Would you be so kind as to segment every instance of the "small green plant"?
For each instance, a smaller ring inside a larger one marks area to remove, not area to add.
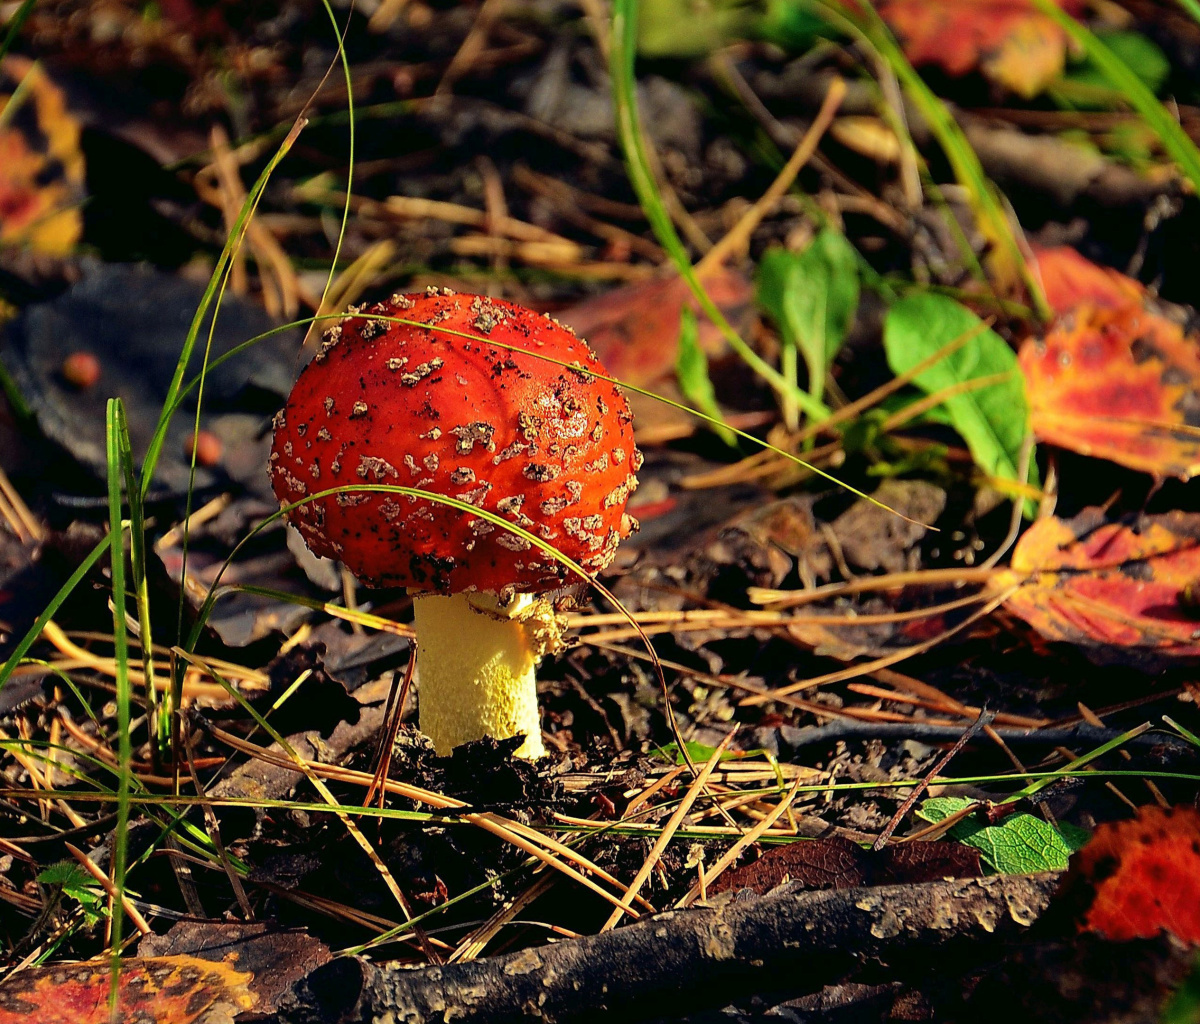
[[[81,909],[84,926],[90,928],[106,917],[107,896],[91,876],[73,861],[59,861],[42,870],[36,877],[38,882],[52,891],[76,901]]]

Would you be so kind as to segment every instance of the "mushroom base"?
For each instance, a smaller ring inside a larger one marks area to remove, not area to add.
[[[559,630],[551,604],[543,598],[523,594],[502,605],[494,594],[433,595],[413,597],[418,649],[419,713],[420,728],[432,741],[438,755],[447,755],[458,745],[485,737],[504,739],[523,734],[525,741],[515,752],[518,757],[535,758],[544,756],[536,689],[536,667],[543,653],[558,642]]]

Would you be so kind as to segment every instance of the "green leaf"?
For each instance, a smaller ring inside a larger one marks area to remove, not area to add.
[[[820,232],[809,247],[799,254],[780,249],[769,250],[760,263],[756,283],[758,303],[779,326],[784,344],[795,347],[804,357],[809,373],[809,391],[816,399],[821,397],[827,370],[843,344],[859,302],[858,255],[840,232],[827,229]]]
[[[1097,38],[1143,82],[1150,91],[1158,93],[1166,81],[1171,71],[1170,62],[1161,49],[1145,36],[1136,32],[1115,31],[1106,33],[1096,33]],[[1065,77],[1069,82],[1111,90],[1109,77],[1092,61],[1088,60],[1071,69]]]
[[[998,874],[1032,873],[1066,868],[1070,857],[1089,837],[1086,831],[1073,826],[1057,828],[1030,814],[1020,813],[1007,817],[995,825],[986,825],[969,817],[952,826],[948,834],[954,839],[979,850],[984,865]],[[927,821],[936,823],[977,802],[965,797],[936,797],[925,799],[916,812],[917,816]]]
[[[36,876],[38,881],[44,885],[60,887],[64,889],[81,888],[95,885],[94,880],[76,862],[63,860],[52,864],[45,868]]]
[[[684,397],[706,415],[722,422],[724,417],[716,398],[708,367],[707,357],[698,342],[698,327],[696,315],[691,309],[685,306],[682,311],[676,363],[677,379]],[[736,435],[726,426],[717,423],[712,428],[728,445],[736,445]]]
[[[913,382],[929,395],[980,378],[1005,375],[987,386],[949,396],[943,403],[957,432],[962,436],[978,466],[989,475],[1017,481],[1021,448],[1029,425],[1029,410],[1022,379],[1015,355],[1004,340],[987,328],[956,350],[916,375]],[[926,293],[908,296],[893,306],[885,321],[884,342],[889,366],[899,376],[960,337],[980,327],[979,317],[954,300],[940,295]],[[1036,480],[1036,471],[1031,458],[1029,480]]]

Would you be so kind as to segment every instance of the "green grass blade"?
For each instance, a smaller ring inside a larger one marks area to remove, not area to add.
[[[120,435],[120,423],[123,413],[121,399],[108,399],[106,433],[108,468],[107,477],[108,491],[114,642],[114,658],[116,665],[116,696],[118,723],[118,754],[119,774],[117,798],[117,821],[114,832],[112,873],[116,895],[111,920],[112,971],[109,1005],[117,1013],[118,980],[124,920],[123,899],[125,890],[131,779],[132,749],[130,733],[130,708],[131,698],[128,668],[128,645],[126,627],[125,565],[122,486],[123,477]]]
[[[1178,0],[1179,4],[1198,22],[1200,22],[1200,2],[1197,0]]]
[[[32,11],[36,0],[25,0],[9,21],[8,27],[3,39],[0,43],[0,61],[8,53]]]
[[[1104,743],[1085,754],[1074,759],[1057,772],[1053,772],[1031,783],[1023,789],[1007,797],[1002,803],[1010,803],[1033,795],[1052,783],[1056,777],[1078,770],[1098,758],[1122,746],[1129,741],[1147,732],[1151,727],[1148,722],[1126,732]]]
[[[159,709],[152,648],[153,638],[147,572],[145,518],[141,492],[138,484],[127,420],[123,404],[118,402],[115,411],[116,440],[129,511],[130,545],[130,564],[132,576],[132,587],[135,598],[142,655],[142,666],[146,684],[146,700],[153,731],[158,737],[160,751],[168,738],[170,707]]]
[[[304,120],[298,120],[275,152],[250,191],[228,236],[190,326],[168,391],[164,406],[144,459],[142,468],[141,491],[143,497],[148,492],[183,381],[205,319],[226,278],[233,256],[241,245],[245,232],[269,181],[276,168],[288,153],[305,124]]]
[[[828,418],[828,408],[794,384],[757,354],[738,334],[704,289],[662,200],[644,149],[642,128],[637,104],[634,65],[636,52],[638,0],[615,0],[613,12],[613,34],[610,65],[618,130],[631,183],[656,237],[668,254],[705,314],[719,330],[732,349],[757,373],[781,395],[786,395],[807,412],[820,418]]]
[[[346,114],[349,136],[346,194],[338,236],[326,281],[317,311],[323,308],[334,281],[347,230],[351,207],[351,197],[354,178],[356,153],[356,122],[352,76],[349,62],[344,45],[344,30],[340,29],[330,0],[322,0],[336,38],[338,57],[341,64],[347,92]]]
[[[1054,20],[1123,96],[1129,104],[1157,134],[1164,148],[1196,190],[1200,193],[1200,150],[1177,121],[1143,81],[1103,42],[1085,26],[1068,15],[1051,0],[1035,0],[1036,7]],[[1183,4],[1200,20],[1200,3]]]

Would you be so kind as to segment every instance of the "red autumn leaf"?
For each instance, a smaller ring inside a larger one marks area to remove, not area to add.
[[[1164,930],[1189,945],[1200,945],[1200,814],[1188,806],[1166,809],[1150,806],[1141,808],[1135,820],[1101,825],[1087,844],[1072,858],[1070,874],[1064,886],[1087,904],[1079,927],[1116,941],[1155,937]]]
[[[191,956],[154,957],[123,960],[118,984],[119,1012],[115,1020],[153,1024],[192,1024],[203,1019],[229,1019],[256,1004],[256,997],[247,987],[254,975],[238,971],[227,964]],[[0,1024],[108,1024],[111,974],[108,960],[97,960],[84,963],[31,968],[0,984]]]
[[[1069,522],[1051,517],[1037,521],[1022,537],[1014,551],[1010,570],[998,575],[991,584],[999,589],[1019,588],[1005,600],[1005,607],[1029,623],[1046,639],[1102,649],[1110,656],[1122,651],[1122,659],[1151,664],[1163,657],[1200,656],[1200,625],[1187,594],[1200,575],[1200,515],[1178,512],[1142,517],[1130,523],[1105,523],[1101,509],[1089,509]]]
[[[897,35],[909,60],[915,65],[934,64],[955,76],[979,69],[986,77],[1027,98],[1035,95],[1062,74],[1069,40],[1055,21],[1038,11],[1032,0],[884,0],[878,4],[879,12]],[[1074,17],[1081,14],[1086,4],[1081,0],[1060,0],[1060,6]]]
[[[1093,263],[1069,246],[1045,247],[1034,245],[1033,250],[1036,260],[1036,267],[1048,303],[1057,314],[1064,314],[1083,304],[1108,309],[1141,304],[1146,294],[1145,289],[1139,282],[1117,271]]]
[[[685,303],[695,312],[698,308],[685,282],[677,276],[632,284],[591,298],[555,315],[586,339],[611,375],[627,383],[652,390],[674,400],[682,400],[675,381],[675,366],[682,311]],[[731,322],[744,324],[753,314],[753,287],[743,274],[723,268],[707,275],[702,282],[708,295]],[[640,431],[673,425],[690,426],[695,421],[685,413],[631,392],[628,397]],[[698,318],[698,344],[710,360],[723,354],[726,346],[720,332],[701,314]]]
[[[1084,454],[1107,459],[1150,474],[1188,479],[1200,470],[1200,354],[1194,338],[1185,335],[1180,325],[1151,306],[1142,286],[1128,277],[1088,262],[1072,249],[1039,250],[1038,262],[1049,303],[1061,316],[1044,336],[1025,340],[1017,358],[1025,377],[1033,427],[1037,439]]]
[[[1039,440],[1155,475],[1188,479],[1200,471],[1200,351],[1177,324],[1139,305],[1113,309],[1082,308],[1062,318],[1044,337],[1025,341],[1017,358],[1026,380],[1033,431]]]
[[[641,386],[652,386],[673,377],[681,314],[685,302],[695,312],[699,308],[682,278],[672,276],[628,285],[583,301],[557,314],[557,318],[587,338],[598,358],[614,377]],[[710,298],[730,319],[738,319],[753,301],[753,286],[743,275],[733,270],[722,269],[706,276],[702,284]],[[698,343],[711,359],[724,351],[724,342],[717,328],[700,315],[698,327]]]

